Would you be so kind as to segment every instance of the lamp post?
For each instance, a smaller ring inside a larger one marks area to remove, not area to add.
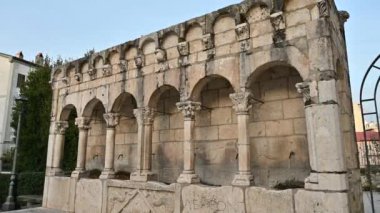
[[[10,180],[8,195],[6,199],[6,202],[2,205],[2,209],[6,211],[13,210],[16,208],[16,193],[15,189],[16,179],[16,171],[17,151],[18,147],[20,130],[21,126],[21,120],[23,113],[24,109],[23,108],[23,102],[27,102],[27,98],[20,96],[14,100],[17,102],[21,102],[21,106],[20,113],[18,117],[18,121],[16,137],[16,141],[14,153],[13,160],[12,170]]]

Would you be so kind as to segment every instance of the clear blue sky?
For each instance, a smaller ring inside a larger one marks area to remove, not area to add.
[[[28,0],[10,0],[1,2],[0,11],[0,52],[14,54],[18,51],[22,50],[27,60],[33,60],[36,53],[41,52],[55,58],[59,55],[63,58],[79,58],[88,50],[94,48],[98,51],[138,37],[149,33],[232,4],[240,2],[240,0],[193,0],[189,1],[167,0],[162,1],[154,0],[102,0],[59,0]],[[346,25],[346,33],[351,77],[354,99],[358,99],[359,88],[363,74],[374,57],[380,53],[380,44],[379,40],[380,28],[379,14],[380,0],[335,0],[339,10],[347,10],[351,16]]]

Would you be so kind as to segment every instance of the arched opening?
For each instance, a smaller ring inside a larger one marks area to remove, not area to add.
[[[76,125],[75,124],[75,120],[77,117],[77,113],[76,108],[72,105],[68,105],[63,108],[63,109],[61,113],[60,120],[62,121],[66,121],[68,122],[68,126],[66,130],[65,131],[65,138],[63,148],[63,155],[61,164],[61,168],[63,171],[64,175],[71,175],[71,172],[75,169],[77,156],[78,136],[78,129]]]
[[[86,106],[83,112],[83,117],[90,118],[88,136],[87,143],[86,160],[85,166],[87,171],[89,171],[90,177],[97,178],[100,174],[104,167],[105,157],[105,151],[106,129],[106,123],[103,116],[105,112],[105,109],[101,101],[95,98],[90,101]]]
[[[256,185],[268,187],[278,187],[284,184],[296,184],[302,188],[303,182],[310,172],[305,115],[304,102],[303,104],[302,95],[297,92],[295,84],[303,81],[296,69],[285,65],[272,65],[253,73],[249,80],[247,87],[252,91],[254,98],[261,100],[263,103],[255,102],[250,112],[249,133],[251,144],[251,165]]]
[[[203,108],[195,114],[195,119],[194,139],[195,141],[195,171],[199,176],[202,183],[213,185],[230,185],[234,176],[238,169],[237,152],[237,124],[236,115],[232,107],[232,102],[229,96],[234,90],[229,81],[222,77],[218,76],[209,76],[199,81],[193,90],[192,97],[193,101],[201,102]]]
[[[130,173],[134,170],[137,163],[136,161],[137,145],[137,136],[138,130],[137,121],[135,116],[133,110],[137,108],[137,104],[135,98],[131,94],[124,92],[116,99],[114,103],[111,112],[120,114],[119,125],[116,126],[114,163],[115,167],[115,178],[120,179],[129,179]]]
[[[182,113],[177,108],[176,104],[180,99],[180,95],[176,88],[168,85],[164,85],[156,90],[153,94],[149,102],[149,106],[155,109],[156,113],[154,118],[152,138],[152,171],[158,175],[158,181],[166,183],[175,183],[183,168],[183,126],[184,122]]]

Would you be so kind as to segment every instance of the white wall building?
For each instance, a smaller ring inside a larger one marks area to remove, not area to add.
[[[15,103],[15,99],[19,94],[20,87],[24,82],[29,72],[33,70],[37,65],[31,62],[24,60],[23,57],[22,52],[18,52],[17,56],[13,56],[2,53],[0,53],[0,172],[2,168],[1,156],[8,150],[15,145],[14,140],[15,137],[14,130],[10,125],[12,120],[12,109]]]

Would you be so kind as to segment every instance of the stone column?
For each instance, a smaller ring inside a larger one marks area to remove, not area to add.
[[[108,179],[113,178],[115,173],[114,170],[114,161],[115,141],[115,126],[119,124],[119,114],[115,113],[108,113],[103,115],[106,122],[107,128],[106,133],[106,137],[105,158],[105,162],[104,169],[101,174],[99,178],[102,179]]]
[[[305,188],[313,190],[343,191],[348,189],[347,182],[347,171],[345,163],[343,140],[340,123],[340,114],[339,107],[337,103],[337,98],[336,83],[335,79],[316,82],[305,82],[296,84],[297,90],[304,95],[306,123],[310,164],[312,173],[305,180]]]
[[[85,169],[85,162],[86,156],[87,142],[89,126],[90,118],[84,117],[78,117],[80,118],[76,118],[75,123],[77,126],[79,130],[78,146],[77,155],[77,161],[75,170],[73,171],[71,176],[74,177],[79,178],[84,175]]]
[[[131,174],[130,180],[134,181],[145,182],[151,180],[156,180],[156,175],[152,173],[151,169],[152,159],[151,160],[152,152],[152,128],[154,116],[154,108],[145,107],[145,108],[134,109],[134,114],[137,120],[138,126],[138,140],[137,155],[138,159],[137,162],[136,171]]]
[[[229,95],[234,105],[233,107],[236,111],[238,126],[237,124],[238,130],[237,128],[238,134],[238,163],[239,169],[238,174],[236,174],[233,180],[232,185],[237,186],[250,186],[253,182],[253,177],[251,172],[250,157],[250,142],[248,132],[249,110],[252,106],[251,105],[252,96],[250,92],[246,91],[242,91]]]
[[[176,103],[179,110],[182,111],[184,118],[184,137],[183,150],[184,170],[180,175],[177,180],[178,183],[200,183],[199,175],[195,174],[194,167],[195,145],[193,139],[194,132],[195,116],[195,111],[200,110],[202,105],[198,102],[186,101]]]
[[[53,175],[61,175],[62,173],[61,164],[63,156],[64,147],[65,137],[65,132],[68,127],[68,122],[66,121],[57,121],[56,124],[55,134],[56,134],[54,146],[53,157],[53,161],[51,173]]]

